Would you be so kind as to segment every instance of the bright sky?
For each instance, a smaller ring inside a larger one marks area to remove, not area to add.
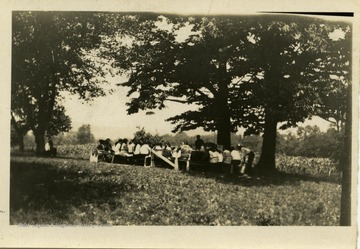
[[[66,113],[71,117],[74,132],[83,124],[90,124],[93,133],[96,138],[110,138],[114,139],[122,137],[126,137],[131,138],[137,130],[137,127],[144,127],[146,131],[162,135],[167,133],[171,135],[171,130],[176,126],[164,120],[168,118],[188,110],[194,110],[197,106],[171,102],[166,103],[167,108],[160,110],[153,110],[155,114],[151,115],[145,115],[145,110],[135,114],[127,115],[126,109],[127,109],[126,103],[130,99],[126,96],[128,88],[117,86],[114,84],[125,81],[122,77],[116,78],[109,78],[108,80],[115,91],[110,95],[97,98],[89,103],[84,103],[75,95],[64,94],[65,98],[63,102],[66,109]],[[313,125],[317,125],[324,131],[328,128],[329,122],[315,116],[312,120],[309,120],[299,126]],[[201,128],[196,130],[185,132],[189,135],[204,134],[214,134],[204,132]],[[283,132],[295,131],[295,129],[289,129]],[[241,135],[243,130],[238,131]]]
[[[131,99],[126,96],[128,88],[117,86],[114,84],[125,81],[118,78],[114,78],[109,80],[113,86],[114,92],[104,97],[95,98],[91,103],[82,103],[76,95],[63,94],[67,97],[63,102],[66,109],[66,113],[71,117],[73,124],[73,130],[77,130],[82,124],[91,124],[93,134],[98,138],[105,137],[115,138],[122,137],[131,137],[137,131],[137,127],[144,127],[146,131],[153,133],[159,133],[160,135],[170,133],[174,126],[167,122],[165,122],[165,119],[181,113],[186,110],[195,109],[196,106],[172,102],[167,102],[167,108],[160,110],[153,110],[155,114],[151,115],[145,115],[145,110],[135,114],[127,115],[126,109],[127,109],[126,103]],[[202,130],[192,131],[187,133],[191,135],[199,133],[204,134]]]

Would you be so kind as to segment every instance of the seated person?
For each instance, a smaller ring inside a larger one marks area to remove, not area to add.
[[[106,152],[113,153],[114,151],[113,152],[110,138],[108,138],[104,141],[103,146],[104,144],[104,149]]]
[[[127,144],[128,140],[127,139],[123,139],[121,144],[120,151],[120,155],[123,156],[127,156],[128,152],[128,149]]]
[[[217,150],[213,147],[209,150],[209,160],[210,164],[217,164],[219,161],[219,154]]]
[[[150,146],[146,143],[144,143],[140,148],[140,154],[143,155],[149,155],[151,151],[151,150]]]
[[[166,143],[165,146],[164,151],[163,149],[162,155],[167,158],[170,159],[172,158],[172,149],[169,143]]]
[[[162,152],[164,149],[161,143],[158,143],[153,147],[153,151],[154,150],[157,152]]]
[[[222,164],[224,159],[223,156],[222,150],[219,149],[217,150],[218,154],[218,162]]]
[[[231,164],[232,157],[231,156],[230,150],[227,148],[225,148],[225,149],[222,154],[223,154],[223,160],[224,164]]]
[[[172,147],[172,153],[171,151],[172,158],[176,159],[174,158],[179,158],[181,153],[180,148],[176,146],[174,147]]]
[[[111,161],[114,151],[112,148],[111,143],[109,138],[105,140],[100,139],[99,141],[99,145],[97,147],[98,151],[98,155],[99,159],[103,160],[104,161]]]
[[[137,144],[136,145],[134,151],[134,156],[137,156],[141,154],[140,149],[142,145],[143,144],[139,143]]]
[[[104,151],[105,149],[104,143],[105,141],[101,139],[99,141],[99,145],[98,143],[97,149],[100,151]]]
[[[115,147],[114,145],[112,149],[114,151],[115,155],[119,155],[120,154],[120,150],[122,142],[122,139],[120,139],[115,143]]]
[[[130,155],[134,155],[135,145],[132,140],[130,140],[127,147],[128,149],[128,154]]]
[[[149,144],[145,143],[140,147],[140,154],[144,159],[144,166],[149,166],[148,163],[147,163],[150,158],[151,150],[151,146],[150,148]]]

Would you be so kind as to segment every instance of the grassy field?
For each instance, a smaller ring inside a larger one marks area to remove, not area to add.
[[[94,164],[86,160],[63,158],[38,158],[30,156],[13,155],[11,159],[10,202],[10,224],[63,225],[227,225],[317,225],[326,226],[339,225],[341,187],[338,180],[333,177],[318,177],[285,173],[275,177],[249,179],[229,176],[223,176],[213,173],[188,172],[184,173],[166,169],[103,163]]]

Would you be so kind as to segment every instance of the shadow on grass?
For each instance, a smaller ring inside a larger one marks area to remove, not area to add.
[[[97,173],[90,173],[60,168],[54,165],[46,163],[17,162],[11,161],[10,178],[10,213],[14,213],[21,210],[25,212],[28,210],[38,210],[43,209],[50,210],[60,219],[67,217],[69,209],[73,207],[77,207],[91,203],[99,206],[106,203],[109,207],[114,209],[122,205],[117,202],[117,197],[123,193],[137,190],[125,177],[117,176],[110,179],[105,179],[109,172]]]
[[[194,170],[186,172],[189,176],[206,178],[207,179],[213,179],[220,183],[238,185],[249,187],[254,186],[282,185],[298,185],[301,181],[310,182],[320,183],[322,182],[340,184],[340,180],[341,180],[339,176],[333,176],[331,177],[322,175],[316,176],[296,174],[283,172],[278,171],[264,176],[258,176],[254,175],[250,177],[232,175],[214,171],[210,172],[201,171],[197,170]]]

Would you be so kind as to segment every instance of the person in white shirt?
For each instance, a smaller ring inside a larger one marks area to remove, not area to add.
[[[224,164],[230,165],[232,160],[232,157],[230,152],[226,147],[225,150],[223,152],[223,158],[224,158],[223,160]]]
[[[240,171],[241,159],[241,154],[239,148],[236,148],[236,149],[232,147],[231,154],[231,173],[237,175],[238,175]]]
[[[230,150],[227,148],[225,148],[222,154],[223,158],[222,173],[226,174],[230,172],[231,168],[232,157],[231,156]]]
[[[45,145],[45,151],[50,151],[50,145],[48,141]]]
[[[134,155],[140,155],[141,153],[140,152],[141,144],[139,143],[137,144],[136,145],[134,151]]]
[[[122,139],[119,139],[115,144],[112,149],[113,149],[113,150],[115,154],[115,155],[119,155],[120,153],[120,149],[122,141]]]
[[[46,155],[53,157],[55,157],[57,152],[57,150],[52,141],[53,140],[49,140],[45,145],[45,151]]]
[[[145,143],[140,147],[140,154],[142,158],[143,156],[144,162],[144,167],[147,166],[145,167],[150,167],[151,163],[151,159],[150,162],[149,166],[148,163],[148,161],[151,157],[151,146],[150,148],[149,144]]]
[[[140,147],[140,154],[143,155],[149,155],[151,151],[151,150],[150,146],[146,143],[144,144]]]
[[[120,155],[123,156],[127,156],[128,151],[127,144],[128,140],[127,139],[123,139],[121,144],[120,151]]]
[[[179,169],[183,171],[187,171],[189,167],[189,161],[192,150],[192,148],[188,145],[186,141],[183,141],[179,148],[179,155],[178,159],[179,165]]]
[[[219,161],[219,154],[213,146],[209,151],[209,160],[210,164],[217,164]]]
[[[135,144],[134,145],[133,141],[130,140],[128,146],[128,154],[134,155],[132,154],[134,154]]]
[[[223,154],[221,150],[216,151],[218,152],[218,162],[222,164],[224,159]]]

